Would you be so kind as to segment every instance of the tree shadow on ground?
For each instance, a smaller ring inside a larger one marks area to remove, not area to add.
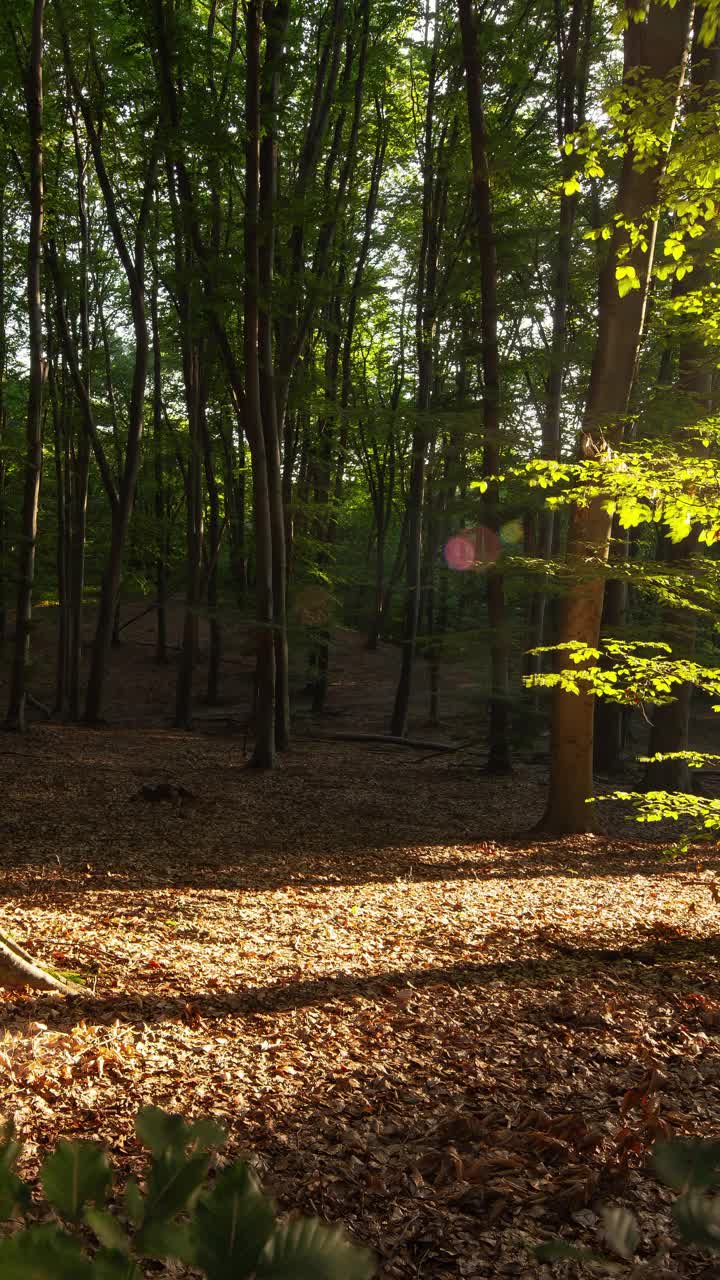
[[[420,991],[435,987],[450,987],[457,991],[482,990],[496,983],[545,990],[549,978],[559,981],[578,976],[601,979],[612,973],[614,990],[622,987],[624,979],[628,987],[636,990],[640,979],[661,987],[685,974],[695,983],[707,979],[696,967],[720,956],[720,936],[701,939],[682,937],[635,946],[613,947],[576,946],[540,939],[545,953],[507,961],[437,965],[426,968],[390,969],[377,974],[336,974],[307,979],[274,982],[267,985],[192,991],[177,995],[146,990],[88,997],[84,992],[63,999],[40,992],[23,1002],[23,1008],[31,1006],[38,1017],[45,1008],[53,1010],[53,1028],[73,1027],[82,1013],[91,1020],[100,1015],[105,1022],[114,1017],[140,1024],[156,1022],[271,1014],[333,1003],[352,1004],[358,1001],[393,999],[400,990]]]
[[[110,864],[84,852],[74,855],[72,848],[52,862],[36,850],[7,848],[0,852],[0,865],[7,868],[2,897],[21,899],[38,906],[49,895],[57,902],[66,894],[75,899],[101,891],[109,895],[150,890],[194,889],[204,891],[256,892],[308,888],[327,889],[383,883],[529,881],[556,878],[589,879],[698,877],[698,858],[692,855],[669,859],[658,846],[624,846],[599,839],[591,852],[573,841],[526,844],[517,840],[488,851],[487,844],[460,847],[457,856],[434,855],[428,838],[420,849],[411,845],[423,838],[417,831],[410,839],[411,848],[377,845],[366,839],[362,849],[347,850],[339,841],[332,848],[314,847],[279,851],[274,859],[268,850],[259,854],[244,847],[225,847],[209,855],[206,849],[194,860],[177,861],[177,848],[149,846],[140,859],[132,853],[119,854]],[[717,851],[702,851],[703,863],[712,869],[717,863]],[[438,845],[444,851],[453,837]],[[130,842],[137,849],[137,838]]]

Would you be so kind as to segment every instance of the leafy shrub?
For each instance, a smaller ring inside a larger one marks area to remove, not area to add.
[[[263,1194],[248,1164],[237,1162],[208,1177],[212,1152],[223,1143],[225,1134],[213,1121],[202,1119],[190,1124],[155,1107],[146,1107],[136,1118],[137,1135],[151,1154],[142,1185],[129,1178],[124,1191],[122,1213],[114,1213],[107,1204],[113,1175],[105,1150],[98,1143],[61,1140],[40,1169],[40,1183],[56,1219],[36,1224],[28,1220],[31,1203],[30,1189],[15,1172],[20,1146],[7,1131],[0,1147],[0,1219],[23,1218],[22,1225],[0,1241],[0,1274],[4,1280],[142,1280],[141,1259],[177,1260],[199,1271],[210,1280],[240,1280],[251,1275],[263,1280],[364,1280],[375,1270],[369,1253],[350,1244],[341,1231],[308,1219],[277,1220],[272,1202]]]
[[[656,1144],[652,1154],[658,1176],[679,1194],[672,1207],[672,1216],[675,1229],[685,1242],[720,1253],[720,1197],[709,1193],[720,1185],[720,1141],[688,1138],[675,1138]],[[603,1221],[606,1240],[615,1253],[631,1264],[641,1237],[636,1217],[626,1208],[610,1208],[605,1211]],[[536,1257],[547,1261],[563,1259],[600,1264],[614,1272],[619,1271],[617,1262],[563,1241],[549,1241],[536,1248]]]

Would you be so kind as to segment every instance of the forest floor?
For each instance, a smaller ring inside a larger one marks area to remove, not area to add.
[[[598,1246],[602,1203],[628,1203],[639,1215],[647,1258],[668,1230],[670,1198],[646,1169],[648,1149],[658,1132],[716,1134],[720,1128],[720,911],[711,892],[715,856],[667,861],[659,844],[638,843],[635,828],[616,825],[611,836],[541,843],[525,834],[541,812],[546,770],[529,758],[506,780],[485,777],[480,754],[443,755],[313,738],[301,718],[295,743],[272,775],[246,769],[239,736],[171,730],[172,671],[155,668],[139,625],[115,658],[108,729],[93,730],[52,723],[36,724],[26,739],[1,738],[3,788],[0,815],[0,926],[47,963],[85,975],[90,989],[70,998],[0,992],[0,1117],[15,1117],[29,1173],[58,1135],[103,1139],[120,1170],[137,1169],[141,1155],[132,1127],[136,1109],[149,1102],[190,1115],[213,1113],[229,1128],[228,1154],[247,1153],[281,1206],[341,1221],[377,1252],[381,1275],[392,1277],[550,1276],[569,1273],[534,1262],[529,1246],[559,1233]],[[381,728],[397,663],[396,650],[367,655],[359,638],[345,632],[337,652],[325,730]],[[697,1253],[679,1249],[658,1276],[717,1275]],[[188,789],[191,799],[151,803],[137,795],[144,783],[165,780]],[[463,736],[474,695],[459,667],[450,689]],[[247,673],[239,657],[229,701],[247,691]],[[46,692],[39,663],[37,697]]]

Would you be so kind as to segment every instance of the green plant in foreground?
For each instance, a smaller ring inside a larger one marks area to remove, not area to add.
[[[33,1223],[28,1220],[31,1203],[30,1190],[14,1171],[21,1146],[7,1131],[0,1147],[0,1220],[21,1222],[0,1241],[0,1274],[4,1280],[142,1280],[141,1259],[156,1259],[184,1263],[211,1280],[238,1280],[252,1276],[264,1280],[366,1280],[375,1269],[370,1253],[351,1244],[339,1228],[331,1228],[311,1219],[277,1220],[272,1201],[263,1194],[249,1166],[240,1161],[221,1169],[214,1178],[208,1176],[212,1152],[224,1142],[224,1132],[213,1120],[201,1119],[191,1124],[152,1105],[136,1116],[137,1135],[151,1154],[142,1184],[130,1178],[125,1187],[122,1213],[111,1212],[108,1201],[113,1175],[106,1151],[97,1142],[61,1140],[40,1169],[40,1183],[56,1220]]]
[[[720,1185],[720,1141],[689,1138],[676,1138],[657,1143],[653,1151],[654,1167],[662,1181],[679,1193],[672,1207],[673,1224],[680,1237],[687,1243],[720,1253],[720,1197],[709,1193]],[[560,1240],[546,1242],[536,1248],[535,1253],[540,1260],[549,1261],[565,1259],[600,1266],[608,1273],[622,1273],[633,1263],[641,1235],[637,1220],[630,1210],[621,1207],[606,1209],[603,1218],[604,1235],[608,1244],[624,1263],[603,1256]]]

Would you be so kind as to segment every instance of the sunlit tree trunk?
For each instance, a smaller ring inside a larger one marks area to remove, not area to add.
[[[643,330],[657,226],[654,214],[667,151],[656,154],[655,163],[638,167],[631,142],[624,158],[615,211],[622,223],[637,224],[650,219],[645,240],[634,247],[622,263],[634,267],[639,286],[620,297],[615,273],[621,251],[628,246],[627,231],[616,225],[600,280],[598,331],[579,449],[580,456],[593,457],[598,450],[621,439]],[[584,832],[593,825],[593,815],[587,802],[593,795],[593,697],[556,690],[553,697],[550,792],[541,828],[551,834]],[[572,511],[568,547],[568,573],[571,584],[560,608],[559,643],[575,641],[595,646],[599,636],[604,586],[602,567],[608,556],[612,519],[599,498]],[[632,13],[625,32],[624,80],[635,85],[639,67],[655,80],[665,81],[673,71],[662,114],[662,126],[668,139],[675,116],[684,67],[690,23],[690,5],[682,0],[673,8],[653,3],[639,22]],[[599,562],[597,573],[588,572],[594,558]]]

